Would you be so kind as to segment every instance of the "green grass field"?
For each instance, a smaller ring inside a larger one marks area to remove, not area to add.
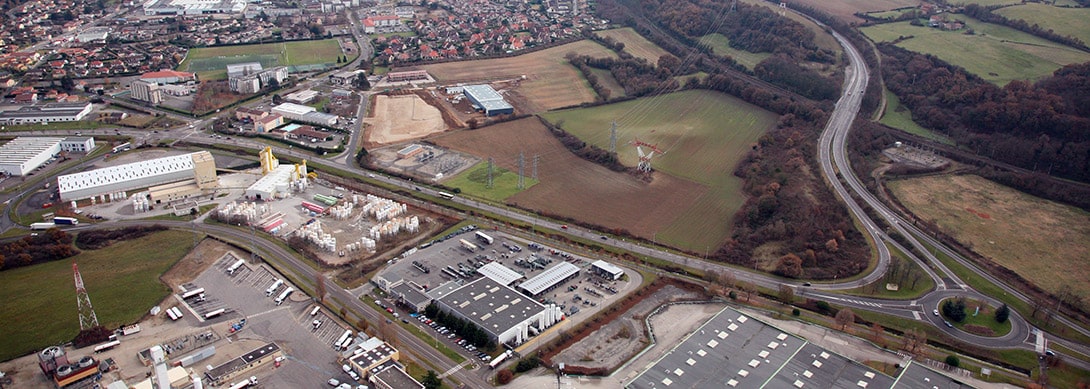
[[[983,6],[1010,5],[1013,4],[1020,4],[1022,0],[955,0],[950,2],[951,5],[958,5],[977,4]]]
[[[636,57],[645,59],[652,64],[656,64],[661,56],[670,54],[668,52],[642,36],[630,27],[600,31],[595,33],[603,37],[607,36],[625,44],[624,50]]]
[[[887,101],[887,106],[880,121],[883,124],[916,135],[937,141],[946,144],[953,145],[954,143],[950,138],[940,133],[937,133],[923,127],[913,121],[911,111],[901,105],[898,97],[888,90],[883,90]]]
[[[887,283],[898,283],[898,280],[889,279],[888,275],[870,285],[843,291],[844,294],[863,296],[888,299],[907,300],[923,297],[924,293],[931,291],[935,287],[935,283],[923,270],[920,266],[906,257],[904,253],[895,247],[887,244],[887,248],[890,250],[892,255],[901,261],[905,266],[906,270],[903,270],[907,275],[903,284],[898,284],[898,289],[894,291],[889,290],[885,287]],[[921,276],[913,288],[912,281],[915,275]]]
[[[1034,3],[1026,3],[1021,5],[1002,8],[994,12],[1011,19],[1022,19],[1031,25],[1036,24],[1047,27],[1058,34],[1072,36],[1090,44],[1090,8],[1066,8]]]
[[[617,98],[626,96],[626,92],[609,70],[603,69],[591,68],[591,72],[598,77],[599,83],[610,90],[610,98]]]
[[[756,65],[771,55],[771,53],[753,53],[743,50],[736,49],[729,46],[729,38],[720,34],[719,33],[706,35],[700,39],[700,42],[709,45],[714,51],[716,55],[728,56],[732,58],[740,64],[744,65],[748,70],[753,70]]]
[[[860,29],[874,41],[883,42],[893,41],[901,36],[915,36],[899,43],[900,47],[921,53],[932,54],[947,62],[964,68],[970,72],[999,85],[1004,85],[1013,80],[1035,80],[1050,74],[1063,65],[1090,61],[1090,54],[1003,26],[985,23],[957,14],[957,19],[965,20],[967,28],[974,30],[975,35],[968,35],[963,31],[943,31],[929,27],[913,26],[908,22],[889,23],[866,27]]]
[[[731,173],[739,160],[754,142],[776,122],[776,115],[728,95],[710,91],[692,90],[591,108],[552,112],[541,115],[552,124],[562,120],[564,129],[591,144],[607,150],[609,141],[610,122],[616,120],[618,124],[618,157],[627,166],[637,166],[638,157],[633,147],[625,145],[634,138],[659,146],[666,154],[655,157],[652,165],[659,172],[700,183],[709,189],[670,225],[658,232],[656,239],[669,244],[698,251],[719,246],[730,233],[730,220],[746,198],[740,192],[741,180]]]
[[[248,62],[260,62],[263,67],[303,65],[330,63],[336,63],[337,57],[342,55],[337,39],[328,39],[313,41],[298,41],[248,45],[212,47],[191,49],[183,62],[179,64],[177,70],[196,72],[201,80],[226,79],[225,66],[229,64]]]
[[[73,259],[80,265],[80,270],[100,324],[107,328],[114,328],[138,320],[170,293],[170,288],[159,282],[159,277],[185,255],[193,246],[192,233],[177,231],[163,231],[136,240],[118,243],[103,249],[83,252],[73,258],[0,272],[0,301],[6,301],[5,309],[0,310],[0,330],[5,336],[0,337],[0,361],[8,360],[43,348],[72,340],[80,330],[71,267]]]
[[[972,333],[964,328],[969,325],[974,325],[986,327],[990,329],[994,332],[993,337],[1000,337],[1009,333],[1011,329],[1011,321],[1008,320],[1003,323],[998,323],[994,317],[994,311],[998,308],[989,306],[983,307],[977,313],[975,303],[971,301],[966,301],[967,306],[965,310],[966,316],[962,322],[956,322],[948,319],[940,308],[940,314],[958,329],[964,331]],[[981,334],[976,334],[982,336],[988,336]]]
[[[518,177],[516,173],[494,166],[493,175],[493,188],[487,188],[487,179],[488,175],[487,166],[487,161],[482,161],[444,182],[445,186],[460,188],[463,193],[501,203],[507,198],[521,191],[517,187]],[[526,189],[531,188],[538,181],[525,176],[524,181]]]

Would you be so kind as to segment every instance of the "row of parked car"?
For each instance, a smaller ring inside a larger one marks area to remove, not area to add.
[[[466,339],[459,338],[456,333],[423,315],[413,314],[409,314],[422,323],[431,327],[437,331],[441,335],[445,335],[448,339],[452,339],[455,343],[469,351],[475,353],[476,356],[483,361],[490,361],[492,357],[480,351]]]

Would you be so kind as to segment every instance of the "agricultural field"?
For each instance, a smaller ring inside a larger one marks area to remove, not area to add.
[[[725,94],[710,91],[690,90],[661,96],[590,108],[551,112],[541,116],[592,145],[608,150],[610,121],[616,120],[618,124],[618,157],[625,166],[635,166],[638,162],[637,150],[626,144],[636,138],[658,146],[666,153],[654,157],[655,183],[667,176],[705,186],[705,191],[676,215],[676,219],[657,230],[655,239],[678,247],[696,251],[718,247],[730,232],[730,220],[745,200],[740,191],[741,180],[731,174],[736,164],[756,139],[775,123],[776,115]]]
[[[842,20],[848,22],[859,22],[863,20],[853,15],[858,12],[866,13],[876,11],[889,10],[899,8],[919,5],[919,1],[905,0],[799,0],[799,3],[816,9],[837,17]]]
[[[960,5],[977,4],[983,6],[996,6],[1005,5],[1020,4],[1023,2],[1020,0],[956,0],[948,2],[952,5]]]
[[[707,192],[707,188],[694,182],[659,174],[652,183],[647,183],[629,174],[614,172],[602,166],[582,159],[568,151],[537,118],[533,117],[490,126],[471,131],[461,131],[430,139],[436,144],[479,156],[495,158],[497,167],[510,171],[517,171],[517,156],[522,151],[528,160],[539,155],[538,184],[505,200],[509,204],[616,229],[625,229],[638,236],[653,238],[659,230],[669,226],[695,201]]]
[[[569,64],[564,58],[567,53],[576,53],[593,57],[616,57],[616,53],[593,41],[582,40],[571,43],[513,57],[426,65],[421,67],[430,73],[438,82],[447,84],[481,82],[501,80],[516,80],[525,77],[514,90],[508,90],[507,93],[516,93],[526,100],[528,104],[519,107],[520,111],[532,113],[594,101],[596,95],[579,70]]]
[[[327,39],[315,41],[300,41],[247,45],[198,48],[190,49],[184,61],[180,63],[177,70],[195,72],[200,80],[226,79],[226,65],[231,64],[249,62],[260,62],[264,68],[279,66],[289,66],[323,64],[334,64],[339,56],[343,55],[337,39]]]
[[[598,76],[599,84],[610,90],[610,98],[617,98],[626,96],[625,89],[619,83],[609,70],[605,69],[590,68],[593,75]]]
[[[1049,74],[1064,65],[1090,61],[1090,54],[1006,27],[987,23],[958,14],[957,19],[966,21],[967,29],[973,29],[976,34],[968,35],[963,31],[944,31],[930,27],[912,26],[908,21],[870,26],[860,29],[871,39],[878,42],[890,42],[902,36],[914,36],[897,44],[899,47],[922,53],[931,54],[951,64],[962,67],[972,73],[1001,86],[1013,80],[1036,80]]]
[[[193,247],[193,233],[177,231],[163,231],[135,240],[117,243],[107,248],[85,251],[72,258],[0,272],[0,300],[19,304],[5,304],[6,308],[0,311],[0,332],[6,335],[0,338],[0,360],[7,360],[52,345],[60,344],[72,340],[79,330],[72,273],[72,261],[78,263],[98,320],[105,328],[115,328],[138,320],[170,293],[170,288],[160,282],[159,277],[184,256]]]
[[[494,166],[492,174],[492,187],[488,188],[488,161],[482,161],[458,174],[443,181],[444,185],[451,187],[458,188],[464,193],[477,197],[500,203],[504,202],[508,198],[522,191],[518,187],[518,178],[517,171],[512,171]],[[529,177],[524,177],[524,190],[532,188],[539,181]]]
[[[936,221],[940,228],[976,252],[1015,272],[1047,291],[1055,293],[1067,285],[1077,295],[1090,296],[1090,285],[1084,281],[1090,277],[1090,214],[1080,209],[1041,199],[972,175],[934,176],[891,181],[888,185],[893,194],[914,213],[922,219]]]
[[[935,132],[925,128],[913,121],[911,111],[906,107],[902,106],[897,96],[888,90],[883,88],[887,104],[879,123],[916,135],[937,141],[946,144],[953,145],[954,143],[950,138],[940,133]]]
[[[727,56],[731,57],[740,64],[744,65],[748,70],[753,70],[758,63],[771,56],[771,53],[754,53],[747,51],[733,48],[729,46],[729,38],[720,34],[719,33],[706,35],[700,39],[701,43],[706,44],[711,47],[716,55]]]
[[[656,64],[661,56],[670,54],[668,52],[642,36],[629,26],[623,28],[599,31],[595,34],[605,37],[610,37],[619,42],[624,43],[624,50],[635,57],[645,59],[652,64]]]
[[[1058,34],[1072,36],[1086,42],[1090,42],[1090,17],[1090,8],[1066,8],[1034,3],[1025,3],[1025,4],[1002,8],[994,12],[1011,19],[1022,19],[1031,25],[1035,24],[1046,26]]]

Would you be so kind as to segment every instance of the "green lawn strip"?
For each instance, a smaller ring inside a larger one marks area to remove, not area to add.
[[[1083,383],[1090,382],[1090,371],[1079,369],[1069,364],[1061,363],[1058,367],[1047,369],[1048,379],[1048,387],[1057,388],[1077,388],[1079,383]]]
[[[8,360],[51,345],[61,344],[72,340],[79,331],[71,266],[74,260],[78,265],[100,324],[107,328],[113,328],[140,320],[152,306],[160,303],[171,291],[170,287],[160,282],[159,277],[192,249],[192,232],[171,230],[152,234],[136,240],[120,242],[99,250],[87,250],[71,258],[0,272],[0,299],[19,304],[5,304],[6,308],[0,311],[0,325],[5,336],[0,337],[0,360]]]
[[[921,126],[912,120],[912,115],[908,108],[902,106],[898,97],[887,89],[883,90],[888,104],[879,123],[916,135],[950,145],[956,144],[946,135],[932,131]]]
[[[7,132],[21,132],[47,130],[73,130],[96,129],[110,127],[117,127],[119,126],[94,121],[84,120],[74,121],[51,122],[47,125],[37,124],[5,125],[0,131]],[[60,138],[64,135],[58,135]]]
[[[407,373],[419,382],[423,382],[424,378],[427,373],[427,369],[414,362],[403,362],[406,367],[406,373]],[[439,387],[441,389],[448,389],[452,387],[447,383],[447,379],[444,379]],[[425,360],[422,358],[418,358],[423,362],[429,364],[432,368],[436,368],[431,365],[430,361]],[[437,371],[435,373],[437,376],[443,372]]]
[[[1081,360],[1086,362],[1090,362],[1090,356],[1081,353],[1071,349],[1067,347],[1060,343],[1053,342],[1049,344],[1049,349],[1065,355],[1065,356],[1070,357]]]
[[[907,258],[905,254],[897,248],[892,246],[887,243],[886,245],[890,251],[892,256],[899,258],[907,267],[901,271],[906,271],[910,274],[917,272],[922,275],[915,288],[911,288],[911,280],[906,281],[905,285],[899,285],[899,289],[895,291],[887,290],[885,286],[891,281],[884,277],[871,285],[840,291],[837,292],[849,295],[862,296],[886,299],[905,300],[910,300],[920,298],[928,292],[935,288],[935,282],[915,262]],[[864,272],[860,274],[869,274],[869,272]]]
[[[1047,324],[1041,320],[1030,316],[1032,309],[1029,304],[1009,295],[998,286],[984,278],[975,272],[963,266],[945,254],[936,250],[925,241],[920,241],[930,251],[948,268],[954,272],[956,276],[969,285],[976,291],[1006,303],[1012,310],[1016,311],[1031,324],[1054,334],[1058,332],[1060,336],[1073,341],[1084,343],[1090,343],[1090,338],[1075,330],[1057,321]]]
[[[972,325],[982,326],[988,328],[994,332],[993,337],[1000,337],[1009,333],[1011,329],[1011,321],[1008,320],[1003,323],[998,323],[994,318],[994,312],[997,307],[988,307],[981,309],[979,313],[974,316],[975,309],[975,305],[971,300],[966,300],[967,306],[965,309],[966,317],[962,322],[958,322],[946,317],[945,313],[940,309],[940,313],[944,319],[948,321],[958,329],[966,332],[973,333],[967,330],[965,326]],[[976,334],[982,336],[987,336],[989,335]],[[945,299],[944,302],[953,299]]]

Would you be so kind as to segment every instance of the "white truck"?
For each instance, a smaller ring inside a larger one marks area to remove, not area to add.
[[[478,250],[478,246],[464,239],[459,239],[461,246],[470,252],[475,252]]]

